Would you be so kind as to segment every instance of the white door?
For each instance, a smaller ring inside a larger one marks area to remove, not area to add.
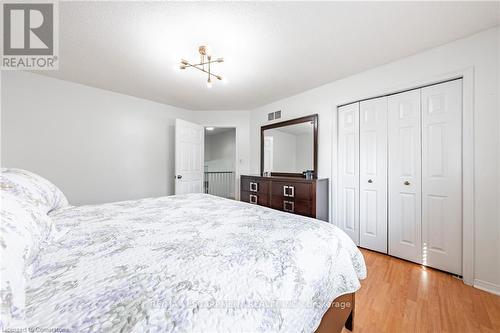
[[[337,213],[337,225],[349,235],[357,246],[359,243],[359,103],[355,103],[338,108],[338,191],[337,196],[338,200]]]
[[[360,196],[359,202],[360,212],[360,246],[366,248],[380,252],[387,253],[387,97],[383,97],[360,102],[360,166],[359,170],[360,176],[359,190]]]
[[[421,92],[422,96],[422,228],[423,264],[459,275],[462,275],[462,228],[461,201],[462,193],[461,170],[462,161],[461,151],[462,79],[448,82],[423,88]]]
[[[389,249],[389,254],[422,264],[421,233],[421,123],[420,90],[413,90],[388,97],[388,189],[389,203],[388,207]]]
[[[204,128],[200,125],[188,122],[180,119],[176,119],[175,138],[175,194],[198,193],[203,193],[204,167]]]

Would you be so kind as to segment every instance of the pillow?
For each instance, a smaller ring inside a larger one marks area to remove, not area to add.
[[[2,188],[0,194],[0,258],[1,262],[0,269],[0,294],[1,300],[0,327],[11,328],[22,326],[25,318],[25,285],[31,274],[37,256],[43,244],[47,239],[50,231],[47,226],[52,225],[50,218],[36,206],[31,206],[29,202],[23,201],[22,198],[6,191]]]
[[[25,316],[25,286],[36,263],[36,259],[44,243],[48,241],[53,225],[52,221],[47,214],[51,211],[67,206],[68,202],[65,196],[57,187],[47,180],[33,173],[19,169],[2,169],[0,179],[0,292],[1,305],[0,314],[0,329],[23,327]]]
[[[38,207],[48,213],[51,211],[68,206],[68,202],[64,194],[53,183],[42,177],[26,170],[10,168],[2,168],[1,173],[1,179],[2,189],[21,197],[32,205]]]

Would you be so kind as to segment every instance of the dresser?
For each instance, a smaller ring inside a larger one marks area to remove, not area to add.
[[[241,175],[240,200],[248,203],[260,205],[283,211],[315,218],[326,221],[328,221],[328,179],[316,179],[308,180],[304,178],[292,177],[279,177],[277,176],[267,177],[248,175]]]

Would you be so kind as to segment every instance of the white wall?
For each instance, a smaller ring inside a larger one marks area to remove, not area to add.
[[[221,171],[235,171],[236,149],[236,142],[235,129],[231,129],[226,131],[214,134],[205,134],[205,153],[204,155],[206,171],[212,172]]]
[[[250,171],[250,162],[249,157],[250,147],[253,145],[260,145],[260,136],[256,142],[250,142],[249,137],[250,111],[237,110],[235,111],[205,111],[193,112],[193,121],[204,126],[223,127],[232,127],[236,128],[236,150],[237,162],[235,169],[236,197],[239,198],[239,192],[240,174],[248,174]]]
[[[500,289],[500,213],[499,209],[500,177],[499,145],[500,110],[498,76],[500,55],[499,50],[499,29],[498,27],[415,55],[317,88],[261,107],[253,111],[250,118],[250,147],[251,172],[259,172],[259,146],[260,126],[267,124],[267,112],[282,110],[283,117],[280,121],[315,113],[319,114],[318,160],[320,177],[330,178],[330,182],[336,182],[332,169],[332,138],[336,137],[336,130],[332,122],[336,105],[399,90],[403,86],[410,87],[413,82],[431,81],[446,74],[472,67],[474,68],[474,148],[475,198],[474,207],[475,229],[475,278],[492,284]]]
[[[4,71],[2,75],[1,106],[1,165],[5,167],[15,167],[27,169],[46,177],[62,189],[72,204],[99,203],[172,194],[174,189],[174,118],[190,119],[193,112],[137,98],[26,72]]]

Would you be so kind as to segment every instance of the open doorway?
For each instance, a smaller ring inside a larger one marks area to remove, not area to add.
[[[204,192],[210,194],[231,199],[235,199],[235,178],[236,146],[236,129],[223,127],[205,127],[204,154]]]

